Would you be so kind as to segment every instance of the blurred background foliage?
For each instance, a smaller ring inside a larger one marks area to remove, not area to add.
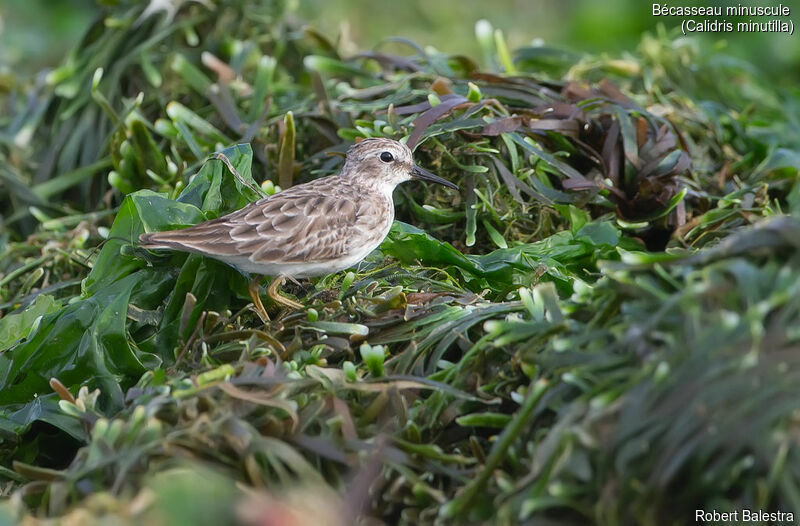
[[[99,12],[98,3],[92,0],[57,1],[39,0],[28,2],[18,2],[11,0],[3,0],[0,4],[0,71],[4,70],[22,74],[31,74],[60,63],[69,49],[75,45],[83,34],[87,25]]]
[[[484,0],[408,0],[399,4],[394,0],[286,0],[290,8],[324,34],[339,38],[345,53],[376,47],[390,36],[403,36],[421,45],[430,45],[446,53],[458,53],[477,58],[482,56],[472,28],[478,20],[485,19],[504,31],[510,47],[515,49],[539,40],[553,46],[589,53],[614,53],[635,49],[646,31],[654,32],[659,24],[669,31],[680,25],[680,18],[652,17],[652,3],[633,0],[496,0],[489,4]],[[57,64],[67,50],[77,42],[86,26],[100,11],[95,0],[1,0],[0,5],[0,67],[29,73]],[[800,58],[800,40],[781,33],[729,34],[692,35],[729,48],[730,54],[758,68],[783,85],[795,85],[800,79],[797,63]],[[732,3],[726,0],[708,0],[701,5],[724,7]],[[695,5],[670,1],[670,5]]]

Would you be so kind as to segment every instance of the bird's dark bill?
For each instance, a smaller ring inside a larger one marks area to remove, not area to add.
[[[414,178],[421,179],[427,181],[436,183],[454,189],[458,189],[457,185],[426,170],[415,165],[413,168],[411,173]]]

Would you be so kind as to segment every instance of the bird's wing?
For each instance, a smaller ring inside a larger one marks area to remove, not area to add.
[[[142,235],[141,239],[145,248],[167,248],[198,253],[214,257],[247,257],[256,263],[290,263],[323,262],[347,255],[352,230],[361,228],[359,217],[365,210],[355,194],[347,191],[342,182],[319,180],[315,184],[299,185],[249,205],[231,214],[184,229]]]

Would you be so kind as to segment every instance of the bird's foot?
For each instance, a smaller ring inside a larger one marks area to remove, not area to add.
[[[248,288],[248,291],[256,313],[264,324],[268,323],[270,319],[264,307],[259,295],[259,285],[262,278],[258,277],[250,281]]]
[[[304,308],[303,305],[286,297],[281,295],[278,289],[283,285],[287,277],[285,276],[279,276],[273,279],[267,290],[267,294],[274,302],[293,310],[300,310]]]

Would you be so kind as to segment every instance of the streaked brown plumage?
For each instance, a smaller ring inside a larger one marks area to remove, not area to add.
[[[330,274],[351,267],[360,261],[379,245],[388,233],[394,218],[392,193],[397,184],[415,177],[456,188],[453,184],[415,166],[409,149],[401,143],[388,139],[367,139],[349,148],[341,174],[323,178],[290,188],[250,204],[231,214],[184,229],[142,234],[140,240],[143,247],[150,249],[170,249],[200,254],[220,260],[244,272],[254,274],[298,278]]]

